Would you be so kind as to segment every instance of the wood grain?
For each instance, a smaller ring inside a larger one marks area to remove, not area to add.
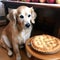
[[[46,60],[60,60],[60,51],[54,54],[49,54],[51,55],[45,54],[41,54],[41,53],[36,51],[33,49],[32,49],[30,45],[27,45],[30,43],[31,39],[30,37],[30,39],[26,41],[26,50],[33,56],[39,59]]]

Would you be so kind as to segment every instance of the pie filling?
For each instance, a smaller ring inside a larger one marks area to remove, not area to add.
[[[60,39],[57,38],[53,36],[47,35],[40,35],[33,37],[31,40],[31,44],[32,48],[36,50],[37,51],[49,54],[55,53],[59,51],[60,49]]]

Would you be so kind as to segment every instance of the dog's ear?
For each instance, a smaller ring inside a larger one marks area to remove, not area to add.
[[[7,19],[12,22],[16,22],[16,19],[17,9],[12,9],[7,16]]]
[[[37,15],[36,14],[32,6],[31,8],[32,17],[31,21],[34,25],[35,21],[35,19]]]

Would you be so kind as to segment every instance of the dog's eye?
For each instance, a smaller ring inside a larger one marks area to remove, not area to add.
[[[24,16],[22,15],[20,15],[20,18],[24,18]]]
[[[28,17],[32,16],[30,15],[29,13]]]

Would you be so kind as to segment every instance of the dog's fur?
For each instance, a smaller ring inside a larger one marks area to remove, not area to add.
[[[21,55],[20,57],[19,49],[18,45],[23,44],[24,44],[29,37],[30,37],[32,28],[32,22],[34,25],[35,22],[36,14],[33,8],[34,7],[21,6],[16,9],[11,10],[11,11],[7,16],[7,17],[10,22],[9,23],[3,31],[1,36],[1,40],[3,44],[3,47],[8,51],[8,55],[11,56],[13,54],[11,50],[9,49],[12,48],[13,48],[14,53],[15,51],[16,56],[16,60],[21,60]],[[4,46],[4,44],[5,44],[5,45]]]

